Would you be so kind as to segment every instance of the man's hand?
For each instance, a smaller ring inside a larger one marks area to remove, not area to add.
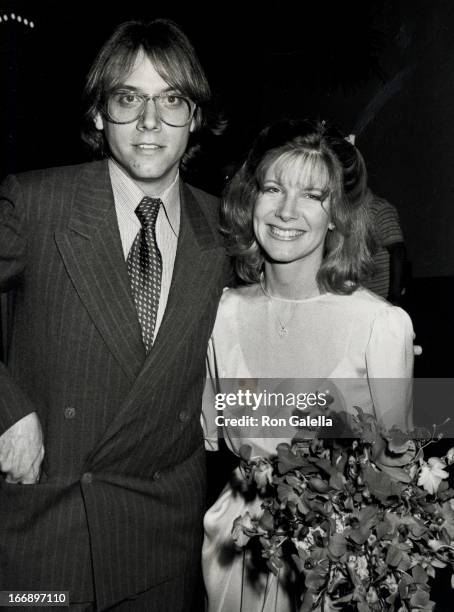
[[[11,483],[22,484],[33,484],[39,481],[40,469],[44,454],[43,436],[40,422],[37,414],[33,412],[24,417],[13,425],[0,436],[0,471],[6,474],[6,481]]]

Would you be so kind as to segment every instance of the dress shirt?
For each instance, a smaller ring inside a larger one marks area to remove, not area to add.
[[[172,278],[177,246],[180,224],[180,196],[179,173],[173,183],[161,193],[151,194],[145,194],[131,178],[110,158],[108,162],[117,218],[125,261],[128,256],[131,247],[141,227],[140,222],[135,213],[135,209],[145,195],[155,198],[160,198],[162,202],[156,222],[156,236],[157,244],[161,254],[162,260],[161,292],[154,334],[156,339],[166,306]]]

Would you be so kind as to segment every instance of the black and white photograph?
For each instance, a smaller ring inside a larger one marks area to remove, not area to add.
[[[447,0],[380,0],[340,2],[179,4],[0,0],[0,610],[52,608],[74,612],[451,612],[454,608],[454,328],[451,320],[454,281],[454,5]]]

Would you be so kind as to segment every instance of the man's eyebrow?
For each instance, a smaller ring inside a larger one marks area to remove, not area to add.
[[[115,89],[123,89],[133,91],[140,91],[140,89],[136,87],[129,85],[124,84],[122,83],[118,83],[115,87]]]
[[[145,93],[143,89],[142,88],[131,85],[120,83],[114,87],[114,91],[117,90],[125,90],[140,93]],[[176,93],[180,93],[180,89],[173,87],[169,85],[169,86],[163,89],[159,92],[160,94],[165,93],[175,92]]]

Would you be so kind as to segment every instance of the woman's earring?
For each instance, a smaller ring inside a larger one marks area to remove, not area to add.
[[[332,222],[331,221],[328,225],[328,229],[330,230],[334,230],[335,228],[335,224]]]

